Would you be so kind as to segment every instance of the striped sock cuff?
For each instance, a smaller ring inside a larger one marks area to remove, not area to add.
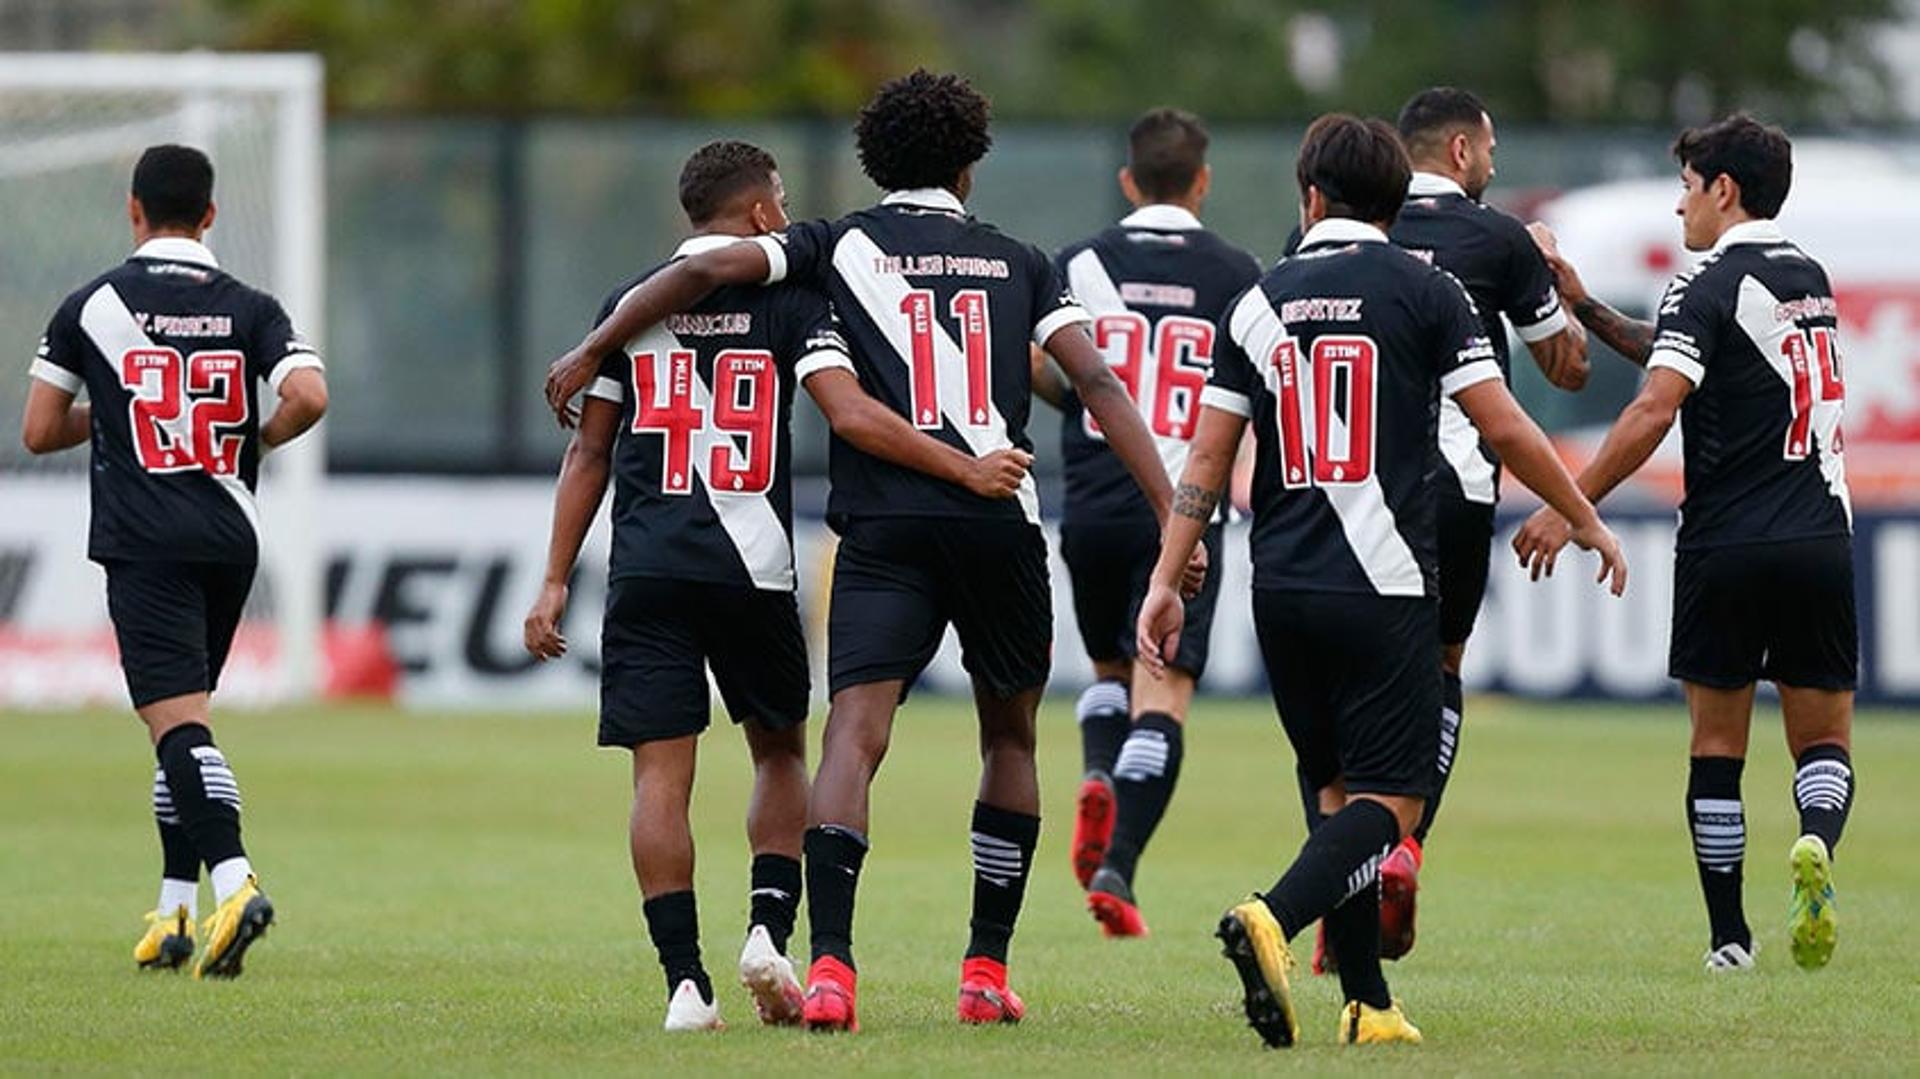
[[[1130,702],[1128,689],[1124,683],[1113,680],[1101,680],[1090,685],[1080,694],[1076,706],[1076,716],[1078,721],[1083,723],[1093,716],[1127,716],[1130,712]]]
[[[156,820],[165,825],[179,825],[181,822],[174,804],[171,789],[167,782],[164,770],[156,767],[152,791],[153,810]]]
[[[1743,803],[1737,799],[1709,798],[1694,798],[1689,801],[1689,814],[1696,859],[1703,867],[1722,872],[1732,872],[1743,863],[1746,837]]]

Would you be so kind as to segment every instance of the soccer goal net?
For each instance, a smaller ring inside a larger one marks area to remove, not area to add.
[[[9,417],[0,446],[0,713],[12,708],[126,701],[104,603],[103,574],[85,558],[88,506],[86,448],[38,458],[26,454],[17,435],[31,357],[51,314],[64,296],[130,254],[131,240],[125,208],[133,164],[145,146],[172,141],[202,148],[215,162],[217,221],[206,240],[226,270],[277,295],[305,334],[318,341],[323,328],[322,66],[316,56],[288,55],[0,53],[0,338],[16,357],[11,374],[0,380],[0,413]],[[315,526],[324,473],[323,426],[268,458],[261,477],[262,561],[253,596],[221,688],[222,702],[265,704],[310,696],[321,678],[322,562]]]

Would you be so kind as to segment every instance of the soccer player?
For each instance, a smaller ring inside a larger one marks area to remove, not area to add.
[[[1131,892],[1136,864],[1170,802],[1183,757],[1183,729],[1197,680],[1206,666],[1210,625],[1220,587],[1215,573],[1189,602],[1182,648],[1161,679],[1133,671],[1134,622],[1158,548],[1160,527],[1147,501],[1072,388],[1037,354],[1035,391],[1061,408],[1065,487],[1060,546],[1071,575],[1076,621],[1098,680],[1081,693],[1076,709],[1085,761],[1072,847],[1073,869],[1106,936],[1131,937],[1148,932]],[[1135,209],[1116,225],[1062,251],[1056,260],[1068,285],[1092,317],[1094,341],[1128,390],[1151,432],[1170,478],[1179,476],[1196,422],[1219,319],[1230,301],[1260,276],[1259,262],[1204,227],[1197,215],[1210,189],[1206,130],[1197,116],[1163,107],[1142,115],[1130,129],[1128,164],[1119,171],[1120,190]],[[1218,520],[1206,535],[1206,546],[1218,552],[1221,530]]]
[[[1501,316],[1509,321],[1550,383],[1564,390],[1579,391],[1588,376],[1585,333],[1562,309],[1551,272],[1520,221],[1480,201],[1494,174],[1495,135],[1491,117],[1477,97],[1462,89],[1435,87],[1416,94],[1402,107],[1397,126],[1413,166],[1407,200],[1388,234],[1392,242],[1454,275],[1472,298],[1504,378],[1510,371],[1508,335]],[[1437,523],[1442,680],[1441,737],[1436,783],[1421,820],[1381,866],[1382,957],[1402,958],[1414,946],[1417,887],[1426,842],[1457,755],[1464,712],[1461,671],[1466,644],[1485,595],[1501,462],[1451,397],[1442,399],[1438,439],[1445,467],[1439,470]],[[1316,949],[1315,971],[1324,969],[1324,951]]]
[[[868,849],[868,788],[889,743],[894,713],[951,624],[956,628],[978,708],[983,773],[972,817],[973,915],[961,975],[958,1015],[966,1023],[1018,1022],[1025,1005],[1007,985],[1006,954],[1024,895],[1039,829],[1034,716],[1051,664],[1051,603],[1035,487],[1029,478],[1012,501],[993,501],[888,463],[837,436],[832,445],[829,520],[840,533],[829,627],[831,707],[804,840],[812,951],[804,1021],[815,1030],[856,1028],[852,919],[858,876]],[[1010,446],[1029,448],[1025,427],[1031,404],[1030,341],[1057,359],[1153,506],[1163,515],[1171,487],[1144,424],[1085,332],[1086,314],[1063,287],[1046,254],[974,220],[964,209],[976,163],[990,147],[988,103],[964,78],[918,71],[883,85],[859,116],[855,137],[862,168],[887,194],[876,207],[693,256],[650,278],[549,372],[548,403],[562,412],[605,348],[692,306],[719,285],[795,280],[823,285],[841,313],[862,385],[917,428],[977,457]]]
[[[1649,369],[1644,384],[1580,476],[1581,489],[1597,502],[1642,465],[1680,415],[1686,484],[1677,539],[1669,673],[1685,687],[1692,728],[1686,810],[1711,929],[1708,970],[1742,970],[1754,966],[1754,942],[1741,903],[1745,829],[1741,785],[1756,680],[1773,680],[1781,696],[1787,744],[1797,763],[1793,790],[1802,834],[1791,847],[1791,955],[1804,969],[1825,966],[1836,943],[1831,861],[1853,801],[1850,735],[1858,656],[1849,498],[1842,453],[1841,421],[1845,396],[1834,299],[1824,268],[1786,238],[1774,221],[1790,190],[1793,152],[1784,132],[1741,114],[1682,134],[1673,146],[1683,182],[1678,208],[1686,247],[1706,256],[1671,282],[1652,324],[1627,318],[1593,298],[1543,230],[1563,295],[1579,319],[1618,352]],[[1543,510],[1514,538],[1515,551],[1535,574],[1550,573],[1566,533],[1564,522]]]
[[[255,574],[260,549],[254,495],[261,455],[307,431],[324,413],[327,397],[321,362],[275,299],[222,271],[201,237],[215,223],[212,164],[197,148],[164,144],[146,149],[134,169],[127,209],[136,248],[129,259],[69,295],[53,316],[32,366],[22,439],[32,453],[50,453],[91,441],[89,557],[104,567],[110,614],[133,707],[146,725],[158,759],[151,795],[164,858],[159,900],[133,956],[140,967],[178,969],[195,951],[200,865],[209,870],[217,909],[199,930],[205,942],[194,976],[232,977],[275,916],[242,842],[237,778],[210,732],[210,705]],[[276,399],[271,416],[261,417],[260,382]],[[74,403],[83,388],[90,403]]]
[[[1380,965],[1378,865],[1419,820],[1433,785],[1439,741],[1436,485],[1430,482],[1441,397],[1453,397],[1518,478],[1578,523],[1574,540],[1601,553],[1601,576],[1622,591],[1627,573],[1617,542],[1577,490],[1544,436],[1509,395],[1480,318],[1455,279],[1386,241],[1408,184],[1410,165],[1395,131],[1385,123],[1332,114],[1314,121],[1303,140],[1296,167],[1305,233],[1298,254],[1282,260],[1232,306],[1222,325],[1199,422],[1137,629],[1139,656],[1156,673],[1178,654],[1185,612],[1175,586],[1190,552],[1210,525],[1242,432],[1250,421],[1255,431],[1252,550],[1255,624],[1279,714],[1295,750],[1310,832],[1304,847],[1272,889],[1226,911],[1216,933],[1244,982],[1247,1017],[1268,1046],[1292,1045],[1299,1031],[1288,989],[1289,938],[1326,917],[1345,998],[1341,1042],[1419,1042],[1420,1036],[1389,993]]]
[[[923,434],[861,390],[825,295],[790,285],[722,288],[680,315],[606,353],[586,400],[559,479],[545,585],[525,623],[526,646],[542,660],[565,654],[566,642],[558,629],[581,544],[613,475],[616,488],[608,597],[602,636],[600,745],[627,747],[634,760],[630,850],[647,924],[668,983],[667,1031],[716,1029],[722,1024],[709,977],[701,962],[688,814],[698,737],[709,720],[708,665],[731,716],[745,733],[756,773],[746,826],[752,853],[749,930],[738,967],[763,1022],[787,1025],[800,1019],[801,989],[785,954],[802,888],[800,856],[807,801],[804,728],[809,696],[808,656],[798,616],[791,536],[790,416],[795,383],[803,383],[842,438],[902,467],[919,469],[985,499],[1012,498],[1031,458],[1014,448],[975,458]],[[680,176],[680,199],[695,233],[674,252],[675,260],[786,227],[783,186],[772,156],[745,142],[719,140],[691,155]],[[624,284],[606,299],[599,320],[657,267]]]

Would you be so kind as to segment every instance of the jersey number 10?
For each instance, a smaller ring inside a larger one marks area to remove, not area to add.
[[[672,350],[663,355],[647,351],[631,356],[631,379],[635,402],[631,431],[636,434],[658,433],[663,436],[661,491],[669,495],[691,494],[695,435],[711,427],[724,434],[713,443],[703,478],[711,493],[760,495],[772,488],[774,469],[774,426],[778,392],[778,373],[772,353],[759,350],[729,350],[715,357],[710,407],[704,413],[694,391],[700,379],[693,350]],[[745,437],[744,451],[734,442],[733,434]]]
[[[1788,335],[1782,342],[1782,351],[1788,363],[1791,380],[1791,416],[1783,449],[1784,459],[1791,461],[1805,460],[1810,454],[1812,435],[1812,413],[1816,403],[1814,366],[1818,368],[1818,384],[1817,402],[1836,402],[1844,400],[1844,388],[1833,331],[1826,327],[1812,327]],[[1828,449],[1838,451],[1837,445]]]
[[[1313,340],[1307,365],[1303,365],[1297,340],[1283,339],[1270,356],[1273,372],[1268,377],[1276,398],[1275,413],[1283,486],[1289,489],[1363,484],[1372,478],[1374,469],[1377,345],[1366,336],[1323,335]],[[1302,374],[1311,374],[1311,394],[1302,391]],[[1306,443],[1312,437],[1311,455]]]
[[[148,473],[172,473],[199,470],[218,476],[236,475],[244,436],[233,429],[244,427],[248,417],[245,356],[234,350],[197,351],[183,358],[181,353],[169,347],[140,347],[122,353],[118,371],[121,384],[130,392],[129,421],[137,460]]]

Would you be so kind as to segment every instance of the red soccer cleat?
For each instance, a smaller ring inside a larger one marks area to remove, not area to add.
[[[1093,876],[1087,898],[1088,909],[1102,926],[1103,934],[1109,938],[1123,938],[1144,937],[1150,932],[1134,901],[1130,889],[1123,878],[1114,870],[1103,868]]]
[[[855,1009],[856,973],[848,965],[830,955],[815,960],[809,969],[802,1010],[801,1022],[807,1030],[857,1032],[858,1026]]]
[[[1084,778],[1078,793],[1074,833],[1071,850],[1074,874],[1081,887],[1086,888],[1103,861],[1111,841],[1116,821],[1116,797],[1112,780],[1104,772],[1091,772]]]
[[[1025,1014],[1024,1002],[1007,986],[1007,972],[1004,963],[985,957],[970,957],[963,961],[957,1011],[959,1021],[969,1024],[1018,1023]]]
[[[1315,947],[1310,968],[1312,973],[1316,975],[1336,974],[1338,970],[1337,958],[1329,949],[1325,923],[1323,919],[1318,925]]]
[[[1416,933],[1416,903],[1418,887],[1418,875],[1423,859],[1419,842],[1410,835],[1389,854],[1380,866],[1381,958],[1395,961],[1407,954],[1414,948]]]

